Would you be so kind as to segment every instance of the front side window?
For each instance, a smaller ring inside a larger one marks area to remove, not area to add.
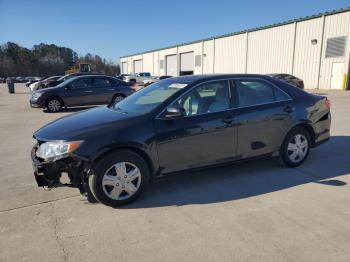
[[[195,88],[175,102],[175,105],[184,109],[187,116],[191,116],[201,114],[217,112],[226,110],[230,108],[230,94],[228,80],[224,81],[219,81],[207,83],[201,85]]]
[[[256,80],[235,80],[235,86],[238,94],[239,106],[242,107],[251,106],[270,103],[278,101],[283,101],[291,99],[287,94],[269,84],[262,81]]]

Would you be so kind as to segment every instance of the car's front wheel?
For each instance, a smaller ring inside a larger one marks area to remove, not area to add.
[[[46,106],[49,112],[57,112],[61,110],[63,106],[63,105],[62,101],[58,98],[55,97],[53,98],[48,99],[47,103],[46,101]]]
[[[118,94],[114,96],[112,102],[113,103],[117,103],[121,101],[125,98],[125,96],[120,94]]]
[[[144,159],[134,152],[127,150],[121,150],[109,154],[102,159],[97,165],[93,173],[89,177],[89,188],[97,200],[106,205],[116,207],[126,204],[134,200],[142,193],[149,181],[149,172],[148,167]]]
[[[298,166],[303,163],[306,159],[309,153],[310,149],[310,136],[308,132],[305,128],[299,127],[294,127],[288,134],[285,138],[282,144],[280,151],[280,156],[282,161],[286,166],[290,167],[294,167]]]

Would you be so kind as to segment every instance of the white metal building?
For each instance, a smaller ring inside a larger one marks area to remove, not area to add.
[[[190,74],[225,73],[290,73],[304,80],[305,87],[311,89],[343,89],[349,85],[347,78],[350,67],[349,63],[350,57],[350,7],[347,8],[262,27],[177,45],[122,57],[120,58],[122,73],[128,73],[149,72],[153,75],[159,76],[164,75],[170,75],[174,76]]]

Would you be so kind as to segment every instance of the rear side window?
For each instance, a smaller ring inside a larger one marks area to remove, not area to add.
[[[288,94],[284,92],[277,88],[274,88],[275,93],[275,97],[276,101],[283,101],[290,100],[291,98]]]
[[[110,79],[101,77],[97,77],[99,78],[94,78],[94,86],[97,87],[103,87],[110,86],[111,84]]]
[[[74,81],[70,84],[73,89],[83,88],[87,88],[87,87],[91,86],[91,78],[80,78],[82,79],[78,79]]]
[[[111,78],[99,77],[98,78],[94,78],[94,86],[97,87],[103,87],[117,85],[121,84],[121,81]]]
[[[287,94],[280,90],[265,82],[257,80],[241,80],[239,81],[235,81],[235,85],[237,90],[239,103],[240,107],[252,106],[262,104],[272,103],[278,101],[284,101],[290,99],[290,98]]]

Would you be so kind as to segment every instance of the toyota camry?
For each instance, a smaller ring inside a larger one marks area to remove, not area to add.
[[[170,174],[260,158],[279,157],[284,166],[293,167],[301,165],[307,158],[311,149],[329,139],[331,121],[330,102],[326,97],[310,94],[287,83],[268,76],[244,74],[240,75],[205,75],[174,77],[154,83],[119,102],[70,115],[52,122],[35,132],[33,136],[36,141],[31,154],[37,186],[49,188],[64,186],[78,187],[82,192],[91,192],[100,203],[112,206],[119,206],[135,200],[145,189],[148,183]],[[68,184],[63,183],[63,176],[68,176]]]

